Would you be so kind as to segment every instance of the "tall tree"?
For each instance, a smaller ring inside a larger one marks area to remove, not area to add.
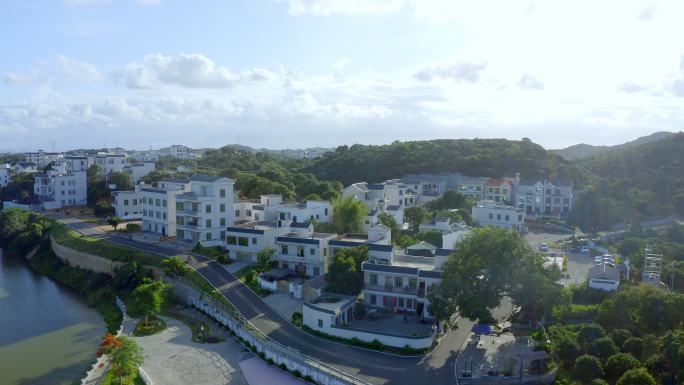
[[[325,277],[328,289],[333,292],[351,295],[358,295],[361,291],[363,287],[363,273],[361,269],[361,264],[368,259],[368,249],[366,245],[358,247],[339,250],[333,257],[333,260],[329,267]]]
[[[515,231],[495,228],[479,228],[470,233],[459,245],[458,249],[449,258],[442,267],[442,281],[439,287],[441,297],[454,301],[458,305],[460,314],[471,319],[478,319],[482,322],[493,322],[491,310],[500,305],[502,298],[508,296],[532,316],[543,313],[552,306],[560,295],[561,286],[554,283],[557,274],[544,267],[544,259],[532,250],[522,236]]]
[[[346,197],[340,196],[332,200],[333,212],[333,220],[336,230],[339,234],[359,232],[361,231],[363,218],[366,214],[366,210],[364,202],[353,198],[352,196]]]
[[[98,351],[98,355],[107,354],[111,365],[112,372],[118,377],[120,385],[123,384],[123,379],[132,376],[138,368],[144,361],[144,357],[141,349],[134,340],[125,336],[117,337],[107,334],[100,346],[100,350]]]
[[[170,258],[165,259],[161,262],[161,266],[164,271],[167,275],[174,276],[182,276],[184,275],[192,270],[179,256],[175,256]]]
[[[414,207],[409,207],[404,210],[404,217],[405,221],[409,223],[413,231],[418,231],[419,226],[428,218],[428,212],[423,207],[419,206],[412,206]]]
[[[263,249],[257,253],[257,264],[260,271],[265,271],[269,269],[273,263],[273,258],[276,252],[275,248],[270,246]]]
[[[132,306],[134,311],[142,313],[144,317],[144,322],[145,326],[149,326],[149,316],[155,315],[160,313],[165,302],[170,286],[162,281],[154,281],[147,279],[131,293],[133,299]]]

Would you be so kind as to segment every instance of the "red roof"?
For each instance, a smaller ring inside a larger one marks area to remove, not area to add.
[[[510,183],[508,180],[504,179],[493,178],[489,178],[486,183],[485,185],[494,187],[495,186],[500,186],[505,183],[507,184],[511,184]]]

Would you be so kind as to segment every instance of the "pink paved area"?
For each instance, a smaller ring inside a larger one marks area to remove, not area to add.
[[[272,385],[276,384],[281,385],[302,385],[307,383],[281,370],[271,366],[256,357],[252,357],[241,361],[239,363],[241,370],[249,385]]]

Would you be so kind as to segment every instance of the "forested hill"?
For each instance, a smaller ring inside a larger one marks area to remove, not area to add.
[[[664,139],[621,150],[608,152],[577,162],[579,167],[584,167],[597,176],[596,182],[577,203],[574,222],[586,228],[604,229],[617,222],[660,218],[673,214],[684,215],[684,133],[680,132]]]
[[[575,160],[584,159],[611,151],[627,149],[651,142],[661,140],[675,135],[675,133],[666,131],[662,131],[660,132],[656,132],[647,136],[640,137],[632,141],[613,146],[596,146],[583,143],[575,145],[563,149],[553,150],[549,150],[568,160]]]
[[[395,142],[389,145],[366,145],[340,146],[334,151],[314,160],[304,168],[321,179],[337,180],[346,185],[357,181],[377,182],[415,173],[448,173],[459,172],[465,175],[494,177],[511,176],[518,172],[522,173],[524,178],[573,179],[579,183],[585,179],[583,174],[572,164],[529,140],[515,141],[500,139],[468,139],[448,140],[441,140],[402,142]]]

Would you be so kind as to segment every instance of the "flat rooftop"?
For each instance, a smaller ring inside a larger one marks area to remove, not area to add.
[[[395,255],[393,259],[392,265],[406,267],[415,268],[423,270],[434,270],[434,262],[435,258],[433,257],[414,256],[408,255]]]

